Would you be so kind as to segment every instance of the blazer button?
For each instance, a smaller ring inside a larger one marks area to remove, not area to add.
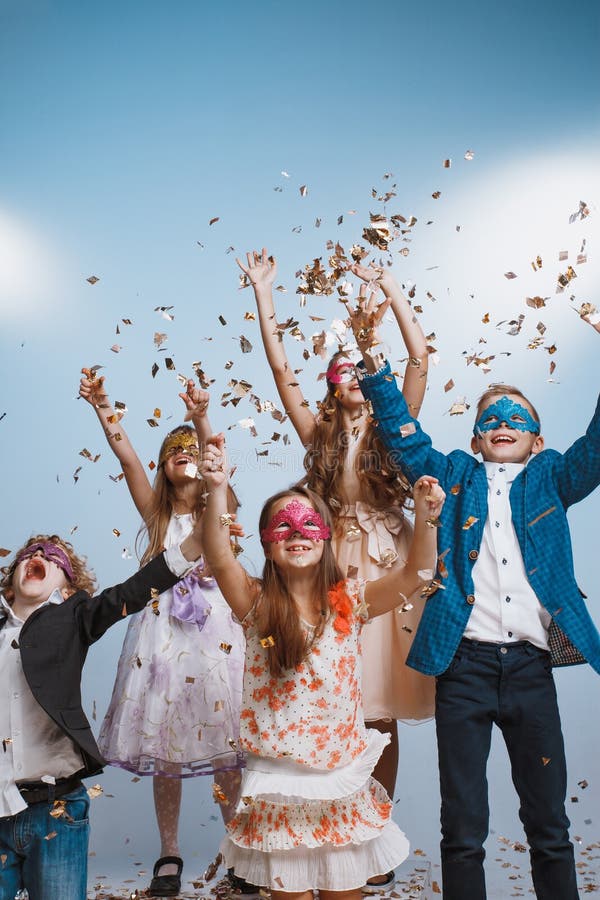
[[[466,601],[469,605],[473,605],[475,602],[475,596],[471,594],[466,597]]]
[[[470,560],[477,560],[478,556],[478,551],[474,549],[470,551],[469,552],[468,556]]]

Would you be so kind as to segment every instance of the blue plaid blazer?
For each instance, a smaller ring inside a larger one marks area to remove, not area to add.
[[[438,551],[441,557],[437,576],[443,587],[427,599],[421,621],[407,660],[408,665],[426,674],[437,675],[446,670],[462,637],[475,600],[472,570],[480,548],[487,515],[487,479],[483,463],[461,449],[445,454],[433,449],[431,440],[410,413],[387,363],[379,372],[369,376],[359,364],[359,381],[364,396],[371,404],[376,428],[384,444],[412,484],[425,473],[437,477],[447,494],[438,532]],[[513,522],[530,584],[542,604],[552,616],[549,641],[553,664],[564,665],[587,661],[600,673],[600,636],[589,614],[575,580],[569,530],[566,515],[567,508],[587,496],[600,482],[600,399],[585,435],[579,439],[563,454],[546,449],[533,457],[514,480],[510,495]]]

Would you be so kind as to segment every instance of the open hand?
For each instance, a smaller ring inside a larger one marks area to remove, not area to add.
[[[235,261],[247,277],[250,282],[255,288],[271,286],[275,279],[277,271],[277,264],[275,258],[268,255],[267,249],[263,247],[262,252],[252,251],[247,253],[247,267],[237,257]]]
[[[361,285],[357,301],[357,305],[354,309],[347,303],[345,304],[348,312],[350,324],[360,350],[364,352],[379,342],[377,329],[392,301],[387,299],[378,305],[375,292],[371,291],[367,293],[367,285]]]

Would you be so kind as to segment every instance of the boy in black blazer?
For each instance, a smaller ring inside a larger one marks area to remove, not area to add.
[[[88,817],[89,797],[80,779],[101,772],[103,761],[81,704],[80,679],[89,646],[125,615],[137,612],[193,568],[202,551],[195,528],[181,545],[158,556],[125,582],[93,596],[94,578],[70,543],[53,534],[33,536],[17,553],[0,584],[0,716],[0,900],[12,900],[21,889],[27,889],[31,900],[85,900],[87,891]]]

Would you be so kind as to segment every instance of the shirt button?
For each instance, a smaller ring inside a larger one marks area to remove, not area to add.
[[[505,565],[507,565],[508,561],[506,558],[503,558],[502,560],[502,564]]]
[[[473,549],[469,552],[468,556],[470,560],[477,560],[478,556],[478,551],[474,549]]]
[[[506,654],[508,652],[507,648],[503,646],[503,647],[500,648],[500,652],[503,654]]]
[[[513,635],[512,631],[509,631],[508,634],[509,637],[512,637]]]
[[[500,522],[496,521],[495,523],[495,527],[497,528],[500,527]]]
[[[505,471],[505,467],[501,466],[500,468],[499,466],[499,472],[503,472]]]
[[[496,495],[501,495],[501,491],[502,490],[498,489],[497,488]]]
[[[471,594],[466,597],[466,601],[469,605],[473,605],[475,602],[475,596]]]
[[[506,596],[505,600],[508,604],[509,603],[511,602],[511,598],[510,596]]]

